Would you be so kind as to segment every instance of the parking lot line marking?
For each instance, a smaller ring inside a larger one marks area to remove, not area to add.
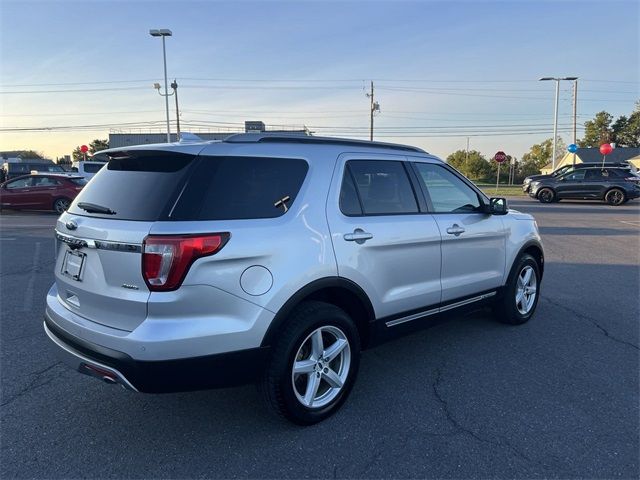
[[[620,221],[621,223],[628,224],[634,226],[640,226],[640,221]]]
[[[17,239],[15,238],[0,238],[0,241],[14,241]]]
[[[25,300],[23,306],[23,311],[29,311],[33,308],[34,293],[34,289],[37,272],[35,271],[40,263],[41,242],[36,242],[31,272],[25,292]]]

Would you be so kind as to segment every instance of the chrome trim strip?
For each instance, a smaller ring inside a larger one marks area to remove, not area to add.
[[[134,253],[142,253],[142,245],[126,243],[100,240],[85,239],[62,233],[55,229],[55,235],[57,239],[67,244],[72,248],[84,248],[119,251]]]
[[[117,370],[111,367],[102,364],[93,360],[91,360],[79,353],[75,350],[63,343],[49,330],[45,322],[43,322],[45,332],[52,342],[69,354],[86,363],[103,369],[112,373],[117,377],[119,382],[125,387],[133,391],[138,391],[124,376],[124,375]]]
[[[435,308],[427,311],[414,314],[404,317],[389,321],[385,323],[387,327],[395,326],[396,325],[407,322],[422,318],[439,312],[439,308]]]
[[[498,292],[494,291],[482,295],[464,300],[451,304],[444,306],[440,308],[440,312],[448,311],[449,310],[475,302],[480,301],[493,296]]]
[[[415,320],[438,313],[443,312],[488,298],[496,295],[498,291],[493,291],[485,294],[460,301],[441,307],[432,309],[393,320],[385,322],[385,326],[390,327],[407,322]]]

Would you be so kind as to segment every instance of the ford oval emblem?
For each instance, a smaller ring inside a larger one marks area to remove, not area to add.
[[[73,230],[77,229],[77,223],[73,220],[67,221],[65,225],[68,230]]]

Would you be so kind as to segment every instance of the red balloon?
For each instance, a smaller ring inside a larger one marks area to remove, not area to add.
[[[613,151],[613,147],[608,143],[605,143],[600,146],[599,150],[602,155],[608,155]]]
[[[80,150],[82,153],[86,153],[88,151],[88,147],[87,145],[83,145],[80,148]]]

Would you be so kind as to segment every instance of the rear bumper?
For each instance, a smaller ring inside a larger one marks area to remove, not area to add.
[[[118,384],[129,390],[151,393],[163,393],[235,386],[255,382],[263,373],[270,347],[263,347],[198,357],[159,361],[145,361],[135,360],[127,354],[89,342],[74,336],[54,323],[50,316],[45,314],[44,327],[46,334],[56,346],[58,355],[62,361],[78,372],[99,378],[109,383]]]

